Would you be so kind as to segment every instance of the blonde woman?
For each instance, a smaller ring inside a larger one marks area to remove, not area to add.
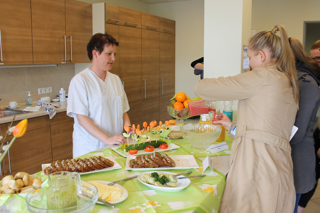
[[[252,71],[229,77],[224,77],[200,80],[194,87],[195,93],[203,99],[217,101],[239,100],[236,134],[234,139],[230,158],[231,166],[226,180],[226,184],[220,207],[220,213],[248,213],[252,212],[267,213],[293,213],[296,197],[293,178],[293,168],[289,140],[298,107],[299,95],[294,56],[290,47],[285,29],[277,25],[270,31],[259,32],[250,39],[248,47],[248,55]],[[278,30],[280,35],[277,35]]]

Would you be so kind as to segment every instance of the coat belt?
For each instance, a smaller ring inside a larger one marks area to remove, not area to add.
[[[236,135],[241,136],[247,138],[248,138],[274,146],[278,147],[282,149],[291,153],[291,147],[288,140],[287,140],[275,135],[273,135],[269,133],[258,130],[246,130],[246,128],[244,128],[244,131]]]

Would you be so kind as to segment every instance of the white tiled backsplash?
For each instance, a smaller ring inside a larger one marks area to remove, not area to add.
[[[31,91],[33,101],[36,101],[40,99],[40,97],[48,96],[52,98],[56,97],[59,93],[60,88],[64,88],[68,92],[69,83],[75,74],[75,64],[66,64],[52,67],[38,67],[16,68],[0,68],[0,98],[2,99],[0,102],[1,107],[7,106],[10,101],[16,101],[19,103],[25,102],[27,91]],[[38,95],[38,88],[43,88],[45,87],[52,87],[52,93]]]

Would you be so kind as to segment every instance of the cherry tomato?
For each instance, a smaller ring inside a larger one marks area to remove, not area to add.
[[[150,152],[154,151],[154,147],[150,145],[148,145],[144,150],[144,151],[149,152]]]
[[[138,153],[138,150],[134,149],[135,150],[131,150],[127,151],[129,152],[129,154],[133,155]]]
[[[167,149],[168,147],[168,145],[166,144],[162,144],[158,147],[161,149]]]

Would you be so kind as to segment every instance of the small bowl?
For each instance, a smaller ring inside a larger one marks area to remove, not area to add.
[[[208,149],[209,145],[216,141],[219,137],[222,129],[219,125],[205,124],[187,124],[180,127],[180,130],[183,138],[192,145],[193,148],[201,150]]]
[[[61,100],[59,98],[55,98],[51,100],[54,102],[59,102]]]
[[[96,187],[92,184],[85,181],[81,181],[82,185],[80,191],[78,191],[77,204],[76,206],[64,208],[62,209],[48,209],[46,199],[47,201],[46,190],[47,189],[43,189],[39,191],[35,190],[33,191],[28,193],[26,197],[27,206],[28,210],[32,213],[59,213],[57,212],[69,213],[73,212],[80,213],[91,213],[98,199],[98,191]],[[82,194],[92,195],[88,197]]]
[[[149,173],[153,173],[154,171],[150,172],[147,172],[139,174],[138,179],[141,183],[149,187],[160,191],[171,192],[177,192],[182,190],[189,186],[190,182],[191,183],[190,179],[178,179],[178,183],[176,187],[160,186],[153,185],[142,181],[141,178],[144,174]],[[157,173],[173,174],[177,174],[176,173],[166,172],[161,172],[163,171]],[[185,177],[182,175],[178,176],[176,177]]]

